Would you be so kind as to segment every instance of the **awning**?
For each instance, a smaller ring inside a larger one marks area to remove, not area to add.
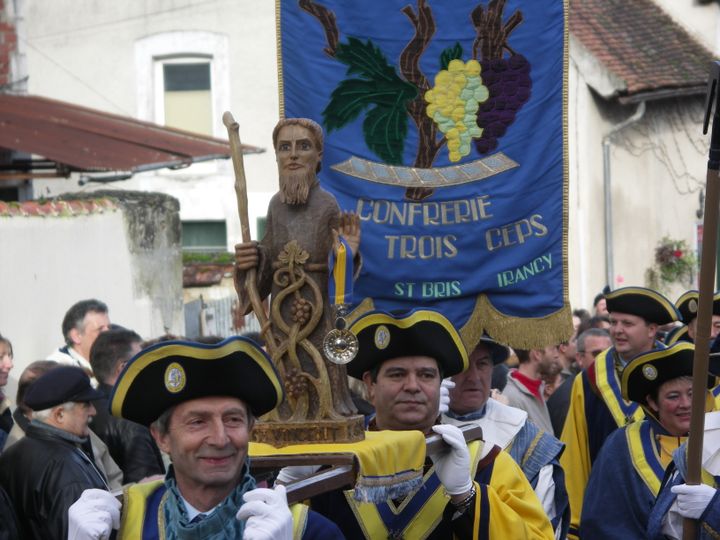
[[[184,168],[195,162],[230,158],[230,147],[227,141],[171,128],[37,96],[0,94],[0,179],[13,179],[67,177],[72,172],[101,173],[116,172],[128,177],[134,173],[163,168]],[[243,144],[243,154],[264,152],[262,148]],[[18,153],[32,154],[21,158]]]

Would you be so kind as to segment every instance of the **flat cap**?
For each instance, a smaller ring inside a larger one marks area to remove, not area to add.
[[[59,366],[51,369],[36,379],[27,389],[24,399],[26,406],[35,411],[49,409],[67,402],[87,402],[104,397],[103,393],[93,388],[88,376],[81,368],[72,366]]]

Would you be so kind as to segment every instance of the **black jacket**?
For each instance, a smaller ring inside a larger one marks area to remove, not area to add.
[[[17,526],[17,521],[13,505],[4,490],[0,486],[0,540],[16,540],[20,538],[20,535]]]
[[[123,483],[134,483],[146,477],[166,473],[160,452],[148,429],[144,426],[131,421],[111,416],[109,412],[109,397],[113,387],[101,383],[99,389],[105,394],[106,398],[92,401],[97,411],[90,427],[107,446],[111,456],[123,472]]]
[[[8,449],[0,457],[0,486],[5,489],[15,508],[23,539],[54,540],[66,540],[68,531],[68,507],[80,497],[84,490],[89,488],[108,489],[103,476],[73,440],[77,438],[69,434],[38,422],[31,422],[26,431],[26,436]]]

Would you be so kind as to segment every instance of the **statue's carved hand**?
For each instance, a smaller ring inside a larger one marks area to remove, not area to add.
[[[237,270],[245,271],[257,267],[259,262],[259,255],[257,241],[252,241],[250,242],[244,242],[235,245],[235,266]]]
[[[338,236],[342,235],[351,249],[353,257],[358,253],[360,243],[361,235],[360,221],[359,217],[356,213],[351,211],[352,212],[341,212],[339,220],[339,230],[333,230],[334,244],[333,248],[336,254],[339,243]]]

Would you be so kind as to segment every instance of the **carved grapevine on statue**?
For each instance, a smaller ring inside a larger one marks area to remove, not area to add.
[[[298,421],[309,419],[326,419],[343,420],[342,416],[333,409],[331,391],[327,383],[329,378],[321,353],[314,346],[309,338],[321,320],[323,309],[323,299],[321,290],[317,284],[304,270],[304,265],[309,258],[309,254],[299,246],[295,239],[284,246],[284,250],[278,256],[279,267],[274,271],[273,280],[282,289],[271,304],[270,318],[273,326],[288,337],[273,352],[273,360],[284,382],[287,402],[268,415],[268,419]],[[297,349],[303,349],[312,361],[312,376],[302,365]],[[302,297],[300,291],[304,288],[310,289],[313,297],[312,301]],[[286,303],[290,304],[290,320],[285,320],[282,307]],[[309,391],[311,385],[318,399],[315,407]]]
[[[441,148],[447,145],[449,161],[457,162],[470,153],[472,143],[479,154],[486,154],[498,148],[498,141],[514,121],[518,111],[529,99],[531,90],[530,65],[525,57],[514,51],[508,44],[509,35],[522,21],[522,13],[517,11],[503,23],[502,17],[506,0],[491,0],[486,7],[479,5],[472,10],[469,17],[476,31],[470,58],[463,61],[464,52],[459,42],[444,50],[439,59],[440,68],[434,79],[434,88],[419,67],[419,62],[436,30],[433,14],[426,0],[418,0],[416,12],[410,5],[402,9],[414,27],[414,34],[399,57],[399,72],[371,40],[363,41],[349,36],[346,43],[340,43],[335,14],[314,0],[299,0],[299,6],[318,19],[324,29],[327,43],[324,52],[347,66],[347,77],[335,88],[323,113],[323,121],[328,132],[340,129],[364,113],[363,136],[368,148],[386,164],[401,165],[410,118],[418,130],[419,142],[413,166],[417,168],[431,168]],[[405,194],[409,199],[420,200],[433,193],[430,188],[409,188]]]

